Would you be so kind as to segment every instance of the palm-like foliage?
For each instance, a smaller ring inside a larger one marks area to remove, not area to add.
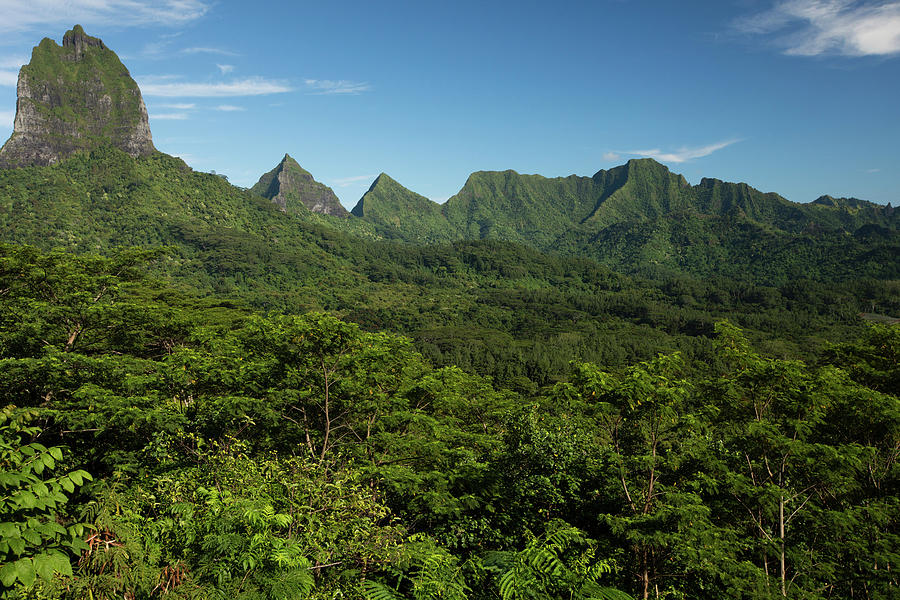
[[[533,538],[522,551],[515,553],[495,553],[486,559],[486,567],[499,573],[499,595],[502,600],[530,600],[563,598],[575,600],[630,600],[630,596],[612,587],[601,585],[600,580],[614,570],[612,561],[597,558],[595,545],[577,528],[562,524],[541,536]]]

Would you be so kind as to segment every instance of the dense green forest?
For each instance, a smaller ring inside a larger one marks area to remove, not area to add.
[[[429,246],[386,234],[363,217],[334,218],[302,210],[288,213],[215,175],[194,172],[179,160],[159,153],[139,159],[102,147],[54,165],[0,171],[0,351],[2,499],[0,593],[9,598],[437,598],[893,598],[897,592],[897,459],[900,446],[899,329],[860,318],[890,323],[900,311],[896,229],[882,214],[852,224],[856,232],[773,229],[751,220],[670,214],[662,220],[618,225],[622,243],[596,242],[593,252],[543,250],[526,240],[483,238],[435,241]],[[679,267],[647,259],[636,234],[700,236],[714,222],[723,234],[703,246],[725,248],[714,262],[679,241],[686,262]],[[749,253],[767,267],[735,274],[728,256]],[[616,272],[597,253],[631,253],[635,267]]]
[[[416,348],[436,366],[455,366],[490,377],[504,386],[527,392],[566,378],[571,360],[585,360],[608,366],[621,366],[676,350],[699,360],[711,361],[713,322],[725,318],[739,326],[764,350],[776,356],[814,358],[827,342],[859,337],[866,327],[859,313],[900,315],[900,285],[897,281],[899,234],[889,229],[886,237],[836,234],[797,238],[777,257],[758,256],[760,264],[782,266],[796,275],[784,280],[740,280],[723,274],[653,269],[653,264],[635,256],[635,269],[646,273],[626,276],[589,257],[546,252],[510,241],[476,239],[421,246],[402,241],[380,239],[365,220],[333,218],[307,211],[286,215],[266,200],[254,196],[213,175],[193,172],[179,159],[160,154],[136,160],[118,150],[102,148],[51,166],[0,171],[0,236],[2,240],[81,252],[108,252],[123,246],[166,247],[165,256],[147,268],[182,288],[212,296],[235,307],[300,314],[309,310],[328,311],[369,331],[389,330],[413,338]],[[761,254],[777,246],[748,232],[745,240]],[[840,262],[845,276],[826,277],[827,265]],[[718,272],[731,268],[728,260],[716,261]],[[730,253],[744,252],[738,245]]]
[[[6,245],[0,253],[0,384],[8,404],[0,417],[1,594],[10,598],[628,598],[895,598],[897,593],[900,330],[874,325],[857,340],[831,345],[813,361],[779,358],[761,353],[734,324],[718,322],[703,360],[675,351],[615,367],[575,360],[562,380],[523,394],[454,366],[437,366],[416,350],[410,338],[368,331],[324,313],[263,315],[148,276],[148,265],[168,260],[160,251],[132,250],[103,257]]]

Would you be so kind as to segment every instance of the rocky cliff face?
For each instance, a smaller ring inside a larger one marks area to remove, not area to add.
[[[280,163],[271,171],[263,175],[255,185],[251,188],[251,192],[271,200],[285,212],[294,212],[301,211],[305,208],[313,212],[341,217],[348,217],[349,213],[341,204],[331,188],[315,180],[311,174],[300,166],[293,158],[286,154]]]
[[[47,38],[34,48],[30,63],[21,68],[17,88],[17,107],[13,134],[0,150],[0,168],[53,164],[79,150],[88,150],[104,145],[112,145],[136,157],[154,152],[147,111],[137,85],[116,55],[97,38],[86,35],[80,25],[64,34],[62,46]]]

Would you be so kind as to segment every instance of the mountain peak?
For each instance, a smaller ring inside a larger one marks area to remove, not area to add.
[[[368,191],[372,191],[379,186],[390,185],[400,185],[399,183],[384,172],[381,172],[374,180],[370,187]]]
[[[331,188],[315,180],[311,173],[302,168],[296,160],[286,153],[276,167],[260,177],[259,181],[251,188],[251,192],[271,200],[284,212],[302,212],[307,209],[313,212],[346,218],[348,214]]]
[[[148,155],[155,151],[149,126],[147,111],[137,85],[118,58],[100,39],[87,35],[79,24],[63,35],[62,46],[47,38],[33,49],[31,61],[20,70],[18,81],[16,114],[13,134],[0,150],[0,168],[53,164],[80,150],[89,150],[102,146],[114,146],[134,157]]]
[[[74,60],[80,60],[84,53],[85,48],[90,47],[97,47],[101,49],[107,49],[101,39],[87,35],[81,25],[76,24],[73,28],[64,34],[62,41],[62,48],[71,48],[74,52]]]
[[[421,243],[435,243],[447,240],[449,225],[443,213],[443,206],[407,188],[382,171],[351,211],[352,215],[365,220],[374,225],[376,232],[390,238],[408,232],[409,238]]]

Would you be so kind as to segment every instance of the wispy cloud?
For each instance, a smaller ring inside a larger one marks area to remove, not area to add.
[[[605,161],[615,161],[621,158],[621,154],[614,152],[604,152],[601,158]]]
[[[663,162],[680,163],[694,159],[704,157],[740,141],[739,139],[733,139],[705,146],[692,148],[688,147],[682,147],[677,150],[669,152],[664,152],[659,149],[641,150],[636,150],[622,153],[625,154],[634,155],[652,158]]]
[[[331,95],[335,94],[356,95],[371,90],[371,86],[366,82],[356,82],[345,80],[328,80],[306,79],[304,82],[311,95]]]
[[[13,55],[15,56],[10,56],[0,57],[0,68],[5,69],[18,69],[29,61],[25,56]]]
[[[182,112],[178,113],[171,113],[151,114],[150,118],[154,120],[187,120],[189,117],[187,113]]]
[[[836,54],[850,56],[891,56],[900,54],[900,2],[879,0],[780,0],[769,10],[742,18],[735,22],[735,27],[744,33],[772,36],[774,43],[783,48],[786,55],[815,56],[825,54]]]
[[[11,129],[13,128],[13,126],[15,115],[15,111],[0,111],[0,128]]]
[[[18,71],[21,66],[29,61],[21,56],[6,56],[0,58],[0,86],[17,86]]]
[[[352,186],[364,181],[367,182],[374,179],[375,175],[370,174],[366,175],[362,175],[343,178],[340,178],[329,180],[337,187],[343,188]]]
[[[76,21],[88,25],[112,25],[116,26],[161,25],[179,26],[202,17],[209,11],[209,4],[200,0],[30,0],[26,2],[19,0],[0,0],[0,32],[25,31],[50,27],[69,26]]]
[[[193,82],[173,81],[168,77],[145,77],[138,80],[139,86],[144,96],[168,97],[172,98],[183,97],[226,97],[255,96],[282,93],[293,91],[292,87],[285,81],[268,79],[261,77],[253,77],[225,82]]]
[[[0,86],[14,87],[17,85],[18,75],[17,71],[4,70],[0,70]]]
[[[196,108],[196,104],[192,103],[172,103],[168,104],[164,104],[158,105],[162,108],[172,109],[179,110],[190,110]]]
[[[866,172],[867,173],[871,174],[880,172],[882,170],[878,168],[870,168],[872,169],[867,169]]]
[[[234,105],[225,104],[215,107],[216,111],[230,112],[245,111],[246,109],[245,107]]]
[[[146,43],[139,52],[140,56],[146,58],[161,58],[166,56],[169,54],[169,50],[172,44],[172,41],[167,39],[163,39]]]
[[[235,66],[228,64],[216,64],[217,67],[223,75],[230,73],[234,70]]]
[[[226,56],[239,56],[238,53],[231,50],[214,47],[189,47],[181,50],[182,53],[189,54],[212,54]]]

